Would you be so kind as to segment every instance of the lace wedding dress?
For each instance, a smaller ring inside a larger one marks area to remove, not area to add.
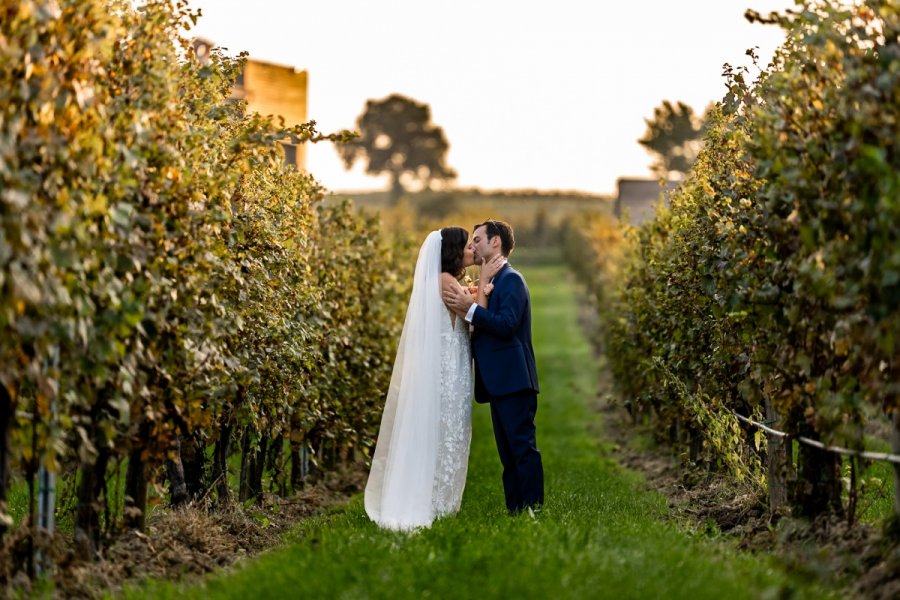
[[[437,471],[434,478],[433,505],[437,516],[454,513],[459,509],[466,479],[472,427],[471,422],[473,375],[468,323],[461,317],[452,316],[448,313],[441,335],[442,362],[441,379],[442,384],[439,441],[437,460]]]
[[[397,353],[365,494],[365,509],[370,518],[384,528],[407,530],[429,526],[437,517],[458,511],[465,483],[471,434],[472,367],[467,323],[462,318],[454,318],[442,302],[440,294],[440,232],[436,231],[428,235],[419,253],[411,297]]]

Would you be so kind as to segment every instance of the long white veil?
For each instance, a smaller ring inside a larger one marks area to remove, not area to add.
[[[365,494],[365,509],[370,518],[383,527],[405,530],[430,525],[434,518],[433,502],[433,484],[438,452],[440,424],[441,370],[441,318],[450,319],[440,294],[441,253],[441,233],[434,230],[428,235],[419,252],[410,300],[398,348]]]

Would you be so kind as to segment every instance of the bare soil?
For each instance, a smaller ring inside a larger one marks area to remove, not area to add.
[[[823,582],[847,597],[883,600],[900,598],[900,549],[896,536],[867,524],[849,525],[845,519],[836,517],[822,518],[814,522],[770,512],[764,492],[725,476],[696,466],[686,465],[667,449],[646,443],[651,433],[634,424],[624,408],[614,403],[608,389],[595,408],[602,416],[600,436],[610,444],[612,456],[622,466],[644,474],[647,487],[665,496],[672,516],[692,529],[698,535],[723,536],[734,540],[742,550],[772,554],[790,571],[802,577]]]
[[[0,597],[48,596],[66,598],[98,598],[116,594],[126,585],[150,578],[176,581],[194,578],[222,569],[281,544],[285,533],[310,516],[320,514],[346,502],[349,497],[364,488],[366,476],[363,464],[338,473],[330,473],[319,483],[290,498],[266,495],[260,504],[245,507],[235,504],[224,509],[213,510],[207,505],[193,505],[177,510],[156,510],[149,516],[146,532],[132,531],[122,533],[102,553],[98,561],[83,562],[74,555],[72,540],[58,534],[51,539],[40,539],[37,543],[52,560],[53,568],[49,575],[53,589],[45,583],[34,585],[23,571],[10,572],[9,565],[23,564],[22,553],[28,550],[24,532],[18,531],[6,537],[0,552],[0,583]]]

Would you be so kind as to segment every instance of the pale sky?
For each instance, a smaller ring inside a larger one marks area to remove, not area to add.
[[[431,105],[433,122],[443,128],[450,143],[448,162],[458,173],[457,186],[495,189],[575,190],[602,194],[613,193],[618,176],[649,177],[651,158],[636,141],[645,132],[645,120],[664,99],[683,100],[699,112],[725,94],[722,64],[749,65],[745,50],[756,46],[764,66],[784,36],[776,26],[750,25],[742,16],[748,7],[764,13],[794,7],[794,0],[635,0],[610,3],[593,0],[210,0],[189,0],[204,13],[192,33],[209,39],[233,54],[246,50],[252,58],[295,67],[309,73],[308,114],[323,133],[354,127],[367,99],[380,99],[397,92]],[[347,172],[330,142],[308,147],[307,169],[329,189],[341,191],[385,188],[387,179],[365,175],[361,161]]]

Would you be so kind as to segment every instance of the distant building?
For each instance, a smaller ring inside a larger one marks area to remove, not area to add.
[[[630,225],[637,226],[654,217],[656,207],[661,201],[668,205],[667,192],[672,190],[681,182],[667,179],[662,186],[658,179],[618,178],[617,183],[617,194],[614,205],[614,215],[620,219],[626,219]]]
[[[279,65],[248,58],[235,84],[232,96],[246,101],[248,110],[267,116],[272,115],[283,118],[286,126],[293,126],[307,122],[307,105],[308,75],[306,70],[298,71],[294,67]],[[306,169],[306,153],[305,144],[295,144],[284,142],[286,161],[302,170]],[[197,38],[193,42],[196,54],[201,61],[207,55],[214,45],[208,40]]]

